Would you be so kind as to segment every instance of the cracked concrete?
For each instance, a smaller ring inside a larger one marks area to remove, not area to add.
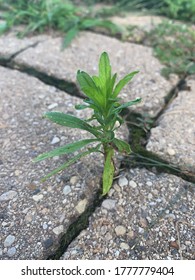
[[[112,38],[84,31],[71,45],[68,49],[60,52],[61,40],[60,36],[56,38],[46,35],[20,40],[10,34],[0,37],[0,53],[1,61],[13,59],[11,66],[19,69],[13,70],[0,66],[0,128],[1,134],[0,143],[1,147],[0,158],[0,219],[1,223],[0,248],[0,259],[45,259],[59,248],[61,236],[65,235],[70,225],[74,223],[93,202],[95,194],[99,191],[102,169],[102,158],[96,155],[85,158],[61,174],[41,184],[39,179],[68,158],[57,158],[36,164],[31,163],[32,158],[45,151],[88,136],[84,133],[57,126],[40,118],[44,111],[52,110],[75,114],[74,105],[82,102],[80,99],[61,91],[54,86],[49,86],[29,74],[20,73],[20,66],[28,67],[44,73],[49,77],[53,77],[76,84],[76,73],[78,69],[87,71],[91,74],[97,72],[97,63],[100,53],[105,50],[109,53],[114,70],[118,72],[120,77],[137,69],[141,70],[133,82],[123,90],[122,98],[126,101],[141,96],[143,100],[141,105],[132,109],[136,112],[155,116],[161,111],[165,104],[165,98],[175,84],[164,79],[160,74],[162,66],[153,56],[150,48],[129,43],[124,43]],[[144,259],[194,259],[193,253],[194,207],[194,185],[184,181],[175,176],[149,172],[143,169],[125,170],[114,184],[103,204],[91,215],[89,227],[74,240],[64,255],[63,259],[96,259]],[[162,126],[166,131],[165,143],[168,142],[170,160],[174,158],[173,150],[180,155],[176,164],[182,162],[182,166],[188,167],[194,151],[193,142],[190,148],[190,152],[186,157],[179,151],[180,143],[177,139],[183,139],[184,133],[188,142],[194,139],[190,129],[194,129],[194,120],[186,114],[184,119],[186,126],[181,126],[181,120],[182,114],[171,119],[172,131],[177,131],[176,126],[180,127],[177,132],[169,138],[169,134],[171,129],[169,116],[175,114],[167,114],[170,109],[163,113],[158,125],[160,134],[156,136],[154,127],[147,148],[152,150],[152,143],[159,142],[162,137]],[[189,101],[183,100],[183,92],[172,102],[174,108],[184,103],[186,108],[191,108],[193,98],[194,84],[192,81],[192,91],[189,95]],[[78,116],[86,118],[89,111],[76,111]],[[125,139],[128,137],[128,133],[125,127],[119,134]],[[166,158],[166,154],[155,148],[155,152]],[[30,47],[39,41],[38,46]],[[167,123],[163,122],[167,117]],[[99,242],[104,239],[103,243]]]

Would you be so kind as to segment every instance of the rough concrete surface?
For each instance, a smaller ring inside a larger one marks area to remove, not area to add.
[[[102,169],[102,157],[94,154],[83,159],[78,163],[68,169],[60,175],[44,183],[40,183],[40,179],[50,171],[57,167],[69,158],[68,156],[54,158],[41,163],[32,164],[31,159],[43,152],[49,151],[58,146],[62,146],[80,139],[89,138],[94,137],[82,131],[61,127],[51,123],[47,120],[43,120],[41,117],[44,112],[54,110],[74,114],[76,112],[78,117],[86,118],[89,117],[89,110],[79,111],[74,110],[74,105],[81,103],[79,99],[71,96],[52,87],[46,85],[34,78],[14,70],[9,70],[2,67],[0,69],[0,127],[1,133],[0,144],[1,148],[0,159],[0,218],[2,222],[0,240],[0,247],[2,250],[1,258],[5,259],[9,258],[16,259],[36,259],[45,258],[49,253],[53,251],[59,240],[59,238],[67,229],[72,220],[79,216],[93,199],[94,195],[100,187],[100,181]],[[6,241],[9,236],[13,236],[12,242],[8,243]],[[122,134],[127,135],[126,129]]]
[[[192,259],[195,257],[194,252],[194,235],[195,231],[194,214],[194,207],[195,203],[193,185],[182,180],[172,175],[158,175],[150,172],[145,169],[128,170],[122,174],[118,181],[110,191],[107,199],[103,201],[101,207],[97,208],[90,220],[88,228],[82,232],[70,245],[61,259],[91,259],[95,260],[132,259],[162,259],[166,260],[177,259]]]
[[[91,74],[96,74],[98,70],[98,62],[100,54],[104,51],[107,51],[110,57],[113,73],[118,72],[118,79],[133,71],[138,70],[141,72],[125,87],[121,96],[125,101],[129,101],[137,97],[142,97],[143,101],[138,105],[132,109],[143,113],[144,112],[154,116],[158,113],[165,103],[164,99],[172,88],[172,83],[163,78],[160,73],[162,68],[162,66],[156,58],[152,54],[152,50],[151,48],[131,43],[124,43],[114,38],[110,38],[103,35],[86,32],[82,32],[71,44],[71,46],[62,51],[60,47],[62,42],[62,38],[49,38],[40,43],[36,47],[30,48],[18,55],[14,60],[16,67],[30,67],[39,71],[46,73],[51,76],[71,82],[76,82],[76,78],[75,74],[78,69],[83,70]]]
[[[21,39],[17,38],[15,33],[8,33],[10,34],[0,36],[0,61],[3,60],[9,60],[12,56],[21,51],[29,47],[34,45],[39,42],[43,40],[47,37],[43,35],[31,37],[29,38],[25,38]]]
[[[194,108],[195,100],[195,79],[190,78],[187,82],[189,90],[187,91],[180,91],[177,97],[172,101],[170,105],[167,109],[161,116],[158,121],[156,127],[151,130],[151,135],[148,142],[147,147],[148,150],[159,154],[161,157],[178,166],[185,171],[186,170],[190,172],[195,173],[195,112]]]
[[[138,97],[142,97],[142,104],[131,108],[137,112],[154,116],[164,108],[165,100],[175,83],[165,80],[160,74],[162,66],[152,53],[151,48],[121,41],[106,36],[83,31],[66,50],[60,51],[62,37],[47,34],[19,40],[11,33],[0,37],[0,64],[5,66],[0,66],[0,229],[0,259],[45,259],[57,250],[62,235],[66,235],[68,227],[74,223],[87,207],[94,206],[94,196],[100,188],[103,157],[95,154],[82,159],[72,167],[41,184],[40,179],[45,175],[71,157],[69,156],[56,157],[36,164],[31,161],[37,155],[68,143],[91,136],[85,132],[56,125],[41,117],[45,111],[59,111],[85,118],[89,117],[89,110],[75,111],[74,105],[82,103],[81,99],[58,89],[57,84],[50,86],[29,74],[20,73],[29,69],[44,73],[49,77],[54,77],[76,85],[76,73],[79,68],[92,74],[98,71],[97,62],[102,51],[108,51],[114,72],[118,72],[119,79],[129,72],[137,69],[141,71],[124,90],[121,96],[125,102]],[[123,167],[109,194],[90,217],[89,226],[78,235],[70,244],[62,259],[194,259],[194,184],[172,175],[150,172],[144,169],[129,169]],[[193,110],[195,81],[191,78],[189,82],[190,91],[180,92],[163,113],[149,136],[147,149],[190,172],[194,172],[194,114]],[[119,133],[121,138],[127,139],[129,134],[125,127]],[[9,60],[9,64],[4,63]]]

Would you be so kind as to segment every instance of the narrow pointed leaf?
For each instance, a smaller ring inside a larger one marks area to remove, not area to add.
[[[83,157],[88,155],[89,154],[94,152],[98,152],[100,145],[100,144],[98,145],[94,148],[89,149],[86,151],[79,154],[74,157],[57,168],[55,169],[44,177],[41,181],[43,182],[52,176],[56,174],[65,169],[74,163],[79,159]]]
[[[44,153],[40,155],[34,159],[33,158],[33,162],[36,162],[41,161],[48,158],[56,156],[60,156],[60,155],[72,153],[76,151],[89,144],[90,143],[100,141],[96,139],[84,139],[86,140],[76,141],[78,142],[68,144],[62,147],[57,148],[52,151],[45,153]]]
[[[114,150],[113,149],[109,149],[107,152],[107,153],[104,165],[103,178],[103,195],[106,195],[109,191],[112,185],[113,181],[114,173],[114,169],[115,171],[113,160],[112,158],[114,154]]]
[[[113,95],[112,97],[114,98],[118,96],[119,93],[122,89],[134,76],[135,75],[140,71],[135,71],[133,72],[132,72],[124,77],[124,78],[119,81],[114,90]]]
[[[63,49],[69,46],[72,41],[77,35],[79,31],[78,27],[76,26],[72,28],[67,32],[62,44],[62,49]]]
[[[131,152],[130,145],[126,142],[122,140],[115,138],[113,141],[114,145],[115,145],[119,152],[124,153],[130,154]]]
[[[99,63],[99,75],[100,79],[101,79],[105,82],[110,80],[111,76],[111,67],[109,58],[107,53],[105,52],[104,51],[101,55]]]
[[[80,110],[81,110],[91,107],[89,105],[79,104],[77,105],[75,105],[75,109]]]
[[[125,103],[121,105],[112,111],[117,112],[118,112],[123,109],[136,104],[140,102],[141,102],[141,98],[136,98],[136,99]]]
[[[99,136],[96,130],[86,122],[74,116],[73,116],[59,112],[49,112],[45,113],[44,117],[49,119],[53,122],[63,126],[74,128],[78,128],[84,130],[85,130],[91,133],[97,137]]]
[[[77,79],[81,88],[81,89],[85,94],[85,95],[91,99],[98,105],[102,106],[104,103],[103,95],[101,95],[100,89],[97,87],[95,82],[94,81],[86,72],[82,71],[79,70],[77,73]]]

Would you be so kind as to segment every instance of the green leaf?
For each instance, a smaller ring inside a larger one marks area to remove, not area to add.
[[[41,181],[43,182],[52,176],[58,173],[68,167],[74,163],[79,159],[91,153],[95,152],[99,152],[99,148],[101,144],[100,144],[95,147],[96,148],[91,148],[86,151],[79,154],[74,157],[57,168],[55,169],[44,177]]]
[[[84,139],[86,140],[76,141],[78,142],[68,144],[62,147],[60,147],[49,152],[45,153],[44,153],[40,155],[34,159],[33,158],[33,162],[36,162],[41,161],[48,158],[56,156],[60,156],[60,155],[72,153],[80,149],[86,145],[88,145],[90,143],[99,141],[101,140],[93,139]]]
[[[78,27],[76,26],[72,28],[67,32],[62,44],[62,49],[63,49],[69,46],[72,41],[77,35],[79,31]]]
[[[59,112],[49,112],[45,113],[44,117],[50,119],[51,121],[60,125],[72,128],[77,128],[88,131],[94,135],[99,138],[100,135],[99,134],[96,130],[95,128],[94,128],[86,122],[74,116],[73,116]]]
[[[75,105],[75,109],[80,110],[81,110],[91,107],[89,105],[79,104],[77,105]]]
[[[135,71],[133,72],[132,72],[127,75],[122,79],[118,82],[115,88],[112,96],[113,98],[117,97],[119,93],[122,89],[134,76],[135,75],[140,71]]]
[[[113,160],[112,158],[114,154],[114,149],[110,148],[107,150],[106,155],[104,166],[103,177],[103,195],[106,195],[109,191],[112,185],[113,181],[114,173],[114,169],[115,171]]]
[[[94,81],[86,72],[82,71],[79,70],[77,73],[77,79],[80,85],[81,89],[90,99],[94,101],[96,105],[97,105],[101,108],[104,104],[104,100],[103,95],[102,95],[100,90],[96,85]]]
[[[105,81],[110,81],[111,77],[111,67],[109,58],[107,53],[105,52],[104,51],[101,55],[99,62],[99,78],[103,80],[104,82],[105,83],[107,82]]]
[[[136,99],[125,103],[121,105],[113,110],[114,112],[118,112],[123,109],[136,104],[140,102],[141,102],[141,98],[136,98]]]
[[[113,142],[116,147],[117,148],[119,152],[124,153],[130,154],[131,152],[130,145],[126,142],[122,140],[115,138],[114,138]]]

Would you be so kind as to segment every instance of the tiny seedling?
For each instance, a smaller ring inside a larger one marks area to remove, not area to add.
[[[131,152],[129,144],[115,137],[115,131],[120,127],[124,120],[119,116],[122,110],[141,101],[141,97],[125,103],[120,103],[119,93],[122,89],[139,71],[135,71],[128,74],[116,84],[117,74],[112,75],[109,57],[107,53],[103,52],[101,55],[99,62],[99,76],[91,76],[85,72],[79,70],[77,73],[77,80],[81,89],[87,97],[84,101],[85,104],[74,106],[78,111],[87,108],[93,109],[93,114],[89,119],[85,120],[80,119],[74,116],[58,112],[49,112],[45,113],[44,117],[57,124],[68,127],[82,129],[92,134],[93,138],[78,141],[53,150],[47,153],[41,154],[32,161],[37,162],[52,157],[75,152],[92,143],[97,143],[97,146],[90,147],[78,154],[44,177],[44,180],[57,173],[63,170],[81,158],[91,153],[97,152],[104,154],[104,166],[102,182],[103,189],[102,194],[106,195],[111,188],[115,172],[114,155],[115,151],[128,154]]]

